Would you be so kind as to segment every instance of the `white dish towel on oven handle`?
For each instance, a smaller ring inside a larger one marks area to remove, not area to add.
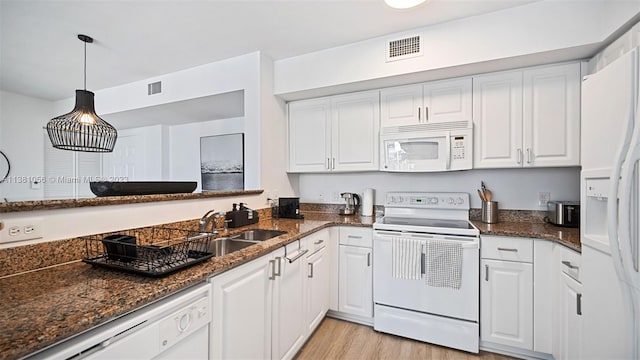
[[[399,237],[394,237],[392,240],[392,277],[399,279],[420,280],[422,273],[422,249],[424,244],[424,240],[418,240]]]
[[[426,282],[428,286],[437,287],[446,287],[455,289],[459,289],[461,285],[462,263],[462,244],[458,242],[454,242],[434,240],[426,240],[426,253],[424,257],[424,266]]]

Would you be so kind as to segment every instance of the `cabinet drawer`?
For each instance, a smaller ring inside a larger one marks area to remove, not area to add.
[[[481,258],[486,259],[492,259],[512,261],[523,262],[533,262],[533,239],[527,238],[497,237],[495,236],[481,236]]]
[[[580,277],[581,254],[565,247],[562,247],[560,258],[560,263],[558,264],[563,272],[576,281],[581,282]]]
[[[328,246],[330,240],[330,233],[328,229],[324,229],[320,231],[310,235],[304,238],[304,247],[309,249],[309,256],[324,247]]]
[[[347,245],[363,247],[372,247],[372,228],[352,227],[340,227],[340,239],[339,243],[342,245]]]

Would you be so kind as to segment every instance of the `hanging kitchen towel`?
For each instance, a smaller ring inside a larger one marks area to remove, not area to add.
[[[461,285],[462,261],[462,244],[458,243],[434,240],[426,242],[426,255],[424,259],[424,267],[426,271],[426,284],[433,287],[446,287],[459,289]]]
[[[400,279],[406,279],[419,280],[421,277],[421,263],[422,247],[425,241],[396,237],[392,238],[392,277]]]

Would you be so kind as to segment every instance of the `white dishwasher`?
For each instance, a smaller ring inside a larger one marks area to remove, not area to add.
[[[144,307],[129,314],[32,355],[28,359],[153,359],[209,359],[209,340],[211,316],[210,285],[203,284],[186,290]]]

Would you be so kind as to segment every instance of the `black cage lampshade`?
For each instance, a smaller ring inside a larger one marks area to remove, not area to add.
[[[93,39],[85,35],[78,35],[78,38],[85,43],[85,59],[84,63],[85,69],[85,90],[76,90],[76,101],[74,109],[68,113],[54,118],[49,121],[46,126],[49,137],[54,148],[66,150],[89,152],[112,152],[117,138],[117,132],[115,128],[96,114],[94,104],[94,93],[86,90],[86,43],[92,43]]]

